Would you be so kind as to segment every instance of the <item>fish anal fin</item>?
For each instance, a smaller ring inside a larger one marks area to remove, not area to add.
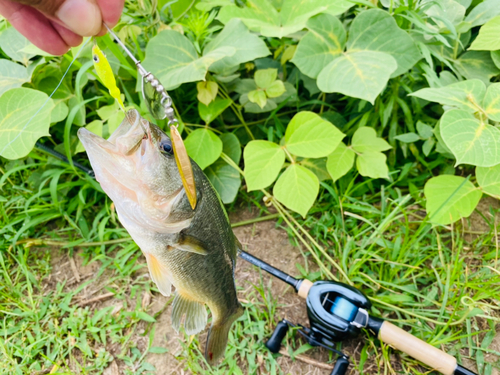
[[[182,234],[178,242],[174,247],[184,251],[190,252],[201,255],[208,255],[208,252],[205,247],[202,241],[188,235]]]
[[[185,315],[184,325],[185,331],[188,335],[193,335],[198,333],[204,329],[207,323],[207,312],[204,305],[185,296],[184,297],[178,289],[173,302],[172,317],[171,315],[172,323],[172,327],[178,332],[182,323],[182,319]]]
[[[154,255],[146,253],[145,255],[147,260],[148,268],[152,279],[156,284],[161,294],[168,297],[171,293],[171,283],[166,269],[161,263]]]

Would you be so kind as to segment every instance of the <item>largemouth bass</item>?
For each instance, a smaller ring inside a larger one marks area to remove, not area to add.
[[[216,192],[203,172],[195,162],[191,160],[196,188],[196,206],[193,210],[187,197],[175,159],[171,140],[160,128],[144,119],[134,110],[130,110],[116,131],[106,140],[81,127],[77,134],[86,150],[98,181],[106,193],[113,200],[120,221],[145,255],[151,277],[163,295],[170,296],[172,283],[176,288],[172,314],[172,326],[179,331],[183,317],[186,334],[193,335],[204,329],[207,321],[206,303],[212,314],[212,321],[205,350],[205,357],[210,364],[214,364],[224,353],[230,328],[235,320],[242,315],[243,309],[238,301],[234,279],[234,269],[239,243],[232,232],[226,212]]]

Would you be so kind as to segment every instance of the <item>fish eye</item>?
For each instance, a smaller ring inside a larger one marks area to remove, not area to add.
[[[99,61],[99,57],[97,55],[93,55],[93,61],[96,63],[100,62]]]
[[[173,154],[173,150],[172,143],[170,139],[164,139],[166,140],[162,140],[159,145],[160,151],[165,154],[171,155]]]

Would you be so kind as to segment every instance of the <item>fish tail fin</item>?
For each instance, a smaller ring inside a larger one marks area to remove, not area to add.
[[[229,331],[232,325],[244,312],[243,307],[238,303],[237,309],[223,321],[214,321],[211,326],[208,334],[206,347],[205,350],[205,357],[210,365],[214,365],[224,354],[227,344]]]
[[[183,316],[185,315],[184,327],[185,331],[188,335],[193,335],[199,332],[205,328],[207,321],[207,313],[204,305],[196,301],[191,300],[182,295],[177,291],[174,299],[171,320],[172,318],[172,327],[177,331],[179,331]]]

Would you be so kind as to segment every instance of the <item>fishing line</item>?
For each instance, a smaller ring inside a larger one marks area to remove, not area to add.
[[[64,79],[68,73],[71,67],[80,54],[83,49],[87,44],[90,40],[92,38],[88,38],[83,44],[76,54],[63,75],[60,81],[48,98],[45,101],[42,105],[36,112],[28,121],[24,126],[18,133],[10,142],[6,144],[2,150],[2,152],[16,140],[26,128],[30,123],[40,112],[60,87]]]

